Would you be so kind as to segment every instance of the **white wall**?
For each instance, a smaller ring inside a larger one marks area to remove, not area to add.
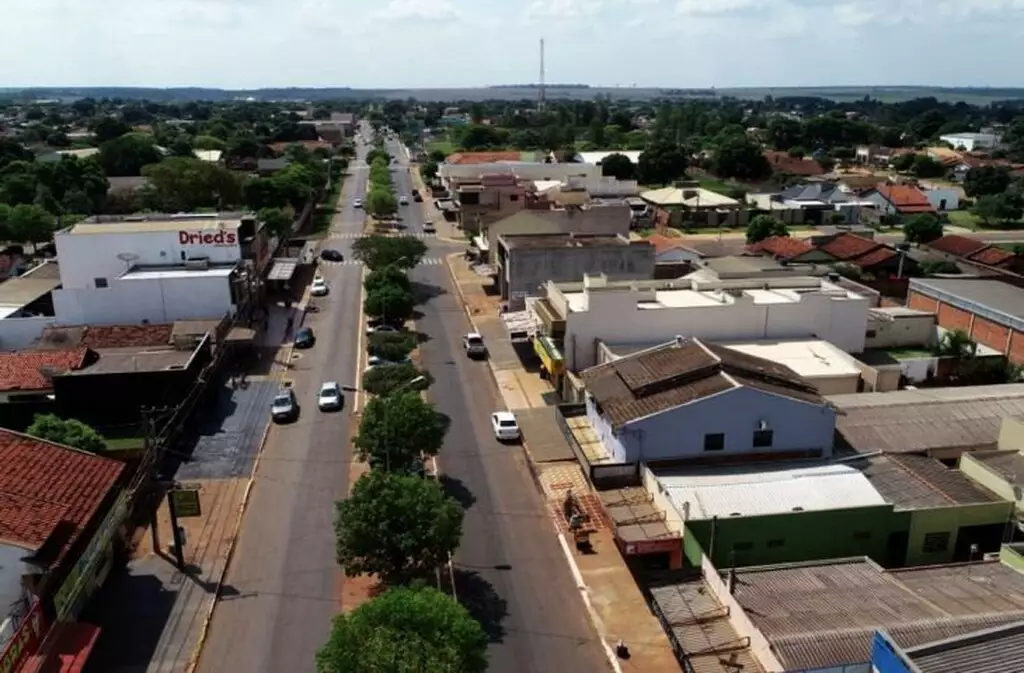
[[[667,342],[677,335],[703,338],[712,341],[750,341],[766,339],[818,338],[830,342],[848,353],[861,353],[864,348],[869,302],[867,298],[837,299],[821,294],[805,293],[799,302],[784,304],[755,304],[746,297],[736,303],[697,307],[638,309],[635,297],[630,291],[614,292],[605,291],[590,293],[590,309],[584,312],[569,312],[566,318],[565,353],[567,367],[578,371],[597,364],[597,339],[611,344]]]
[[[62,284],[65,289],[82,288],[95,288],[95,278],[105,278],[109,281],[123,274],[129,267],[129,263],[116,258],[119,253],[131,253],[139,256],[130,264],[135,265],[181,265],[185,258],[208,257],[212,263],[234,263],[242,258],[236,230],[202,230],[202,233],[233,235],[236,243],[229,245],[181,244],[178,231],[159,231],[98,234],[76,234],[62,232],[55,235],[55,240]],[[182,231],[196,233],[201,230],[190,229],[188,221],[182,221]]]
[[[6,351],[27,348],[33,345],[42,335],[43,330],[57,323],[55,317],[49,316],[39,316],[37,317],[26,317],[22,318],[10,317],[0,320],[0,350]]]
[[[940,140],[950,143],[955,149],[962,147],[969,152],[977,149],[992,148],[998,145],[1000,139],[996,136],[992,134],[981,134],[980,137],[965,137],[958,134],[950,134],[940,136]]]
[[[55,313],[59,325],[104,324],[134,324],[146,320],[156,324],[180,320],[215,319],[234,312],[231,298],[229,278],[221,276],[200,276],[193,278],[122,280],[113,279],[108,289],[61,289],[53,292]]]
[[[959,196],[957,190],[945,188],[940,188],[936,189],[930,189],[922,190],[929,202],[938,210],[942,212],[959,209]],[[944,208],[942,202],[945,201]]]
[[[516,163],[459,164],[443,164],[439,166],[439,174],[442,179],[479,179],[482,175],[500,173],[513,174],[524,180],[552,180],[564,182],[573,177],[594,179],[602,177],[600,166],[576,163]]]

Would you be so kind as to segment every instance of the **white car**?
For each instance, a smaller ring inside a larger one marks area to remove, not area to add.
[[[422,228],[424,233],[436,233],[435,225],[431,222],[425,222]]]
[[[329,287],[325,279],[321,277],[315,277],[311,286],[311,295],[317,297],[326,296],[329,292]]]
[[[368,336],[376,333],[396,333],[400,331],[399,329],[391,325],[385,324],[372,324],[367,326],[366,333]]]
[[[518,441],[520,438],[520,429],[514,415],[508,411],[500,411],[492,414],[491,418],[492,426],[496,439],[503,442],[508,441]]]
[[[362,208],[363,206],[363,200],[358,198],[353,200],[353,207],[358,208]]]
[[[273,401],[271,410],[272,418],[275,423],[284,423],[296,420],[298,416],[298,405],[292,388],[283,388],[275,397]]]
[[[403,195],[399,199],[399,205],[403,206],[407,206],[409,205],[409,201],[408,197]]]
[[[411,359],[407,356],[399,361],[388,360],[374,355],[370,355],[367,360],[367,371],[377,367],[397,366],[411,363]]]
[[[328,411],[342,409],[344,402],[344,397],[340,385],[336,382],[324,382],[318,392],[317,403],[318,408],[322,411]]]

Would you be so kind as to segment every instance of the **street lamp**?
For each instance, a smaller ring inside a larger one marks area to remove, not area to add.
[[[426,376],[419,375],[401,384],[391,391],[391,394],[401,392],[413,386],[417,385],[426,381]],[[359,392],[370,394],[360,387],[350,385],[346,385],[341,387],[345,392],[361,393]],[[387,436],[389,425],[389,410],[385,405],[383,419],[385,434]],[[390,442],[386,454],[386,469],[390,472]]]

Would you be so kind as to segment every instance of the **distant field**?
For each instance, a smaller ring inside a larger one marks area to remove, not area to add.
[[[230,100],[247,97],[263,100],[294,101],[388,99],[393,100],[417,99],[423,101],[481,101],[490,99],[513,100],[537,100],[538,88],[532,85],[476,88],[404,89],[297,88],[289,89],[226,90],[220,89],[180,88],[80,87],[23,89],[0,88],[0,99],[7,98],[18,100],[72,100],[86,96],[164,101],[205,100]],[[841,101],[856,101],[866,96],[885,102],[896,102],[925,97],[934,97],[939,100],[983,105],[1002,100],[1024,100],[1024,88],[973,88],[902,86],[745,87],[739,88],[697,89],[622,87],[581,87],[547,86],[546,97],[553,100],[588,100],[600,95],[614,99],[647,100],[658,98],[695,98],[710,99],[726,97],[760,100],[766,96],[781,97],[818,97]]]

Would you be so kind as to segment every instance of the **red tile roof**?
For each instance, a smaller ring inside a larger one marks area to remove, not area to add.
[[[826,172],[819,162],[813,159],[805,157],[792,157],[786,152],[769,150],[764,153],[764,155],[774,172],[802,176],[817,176],[822,175]]]
[[[748,247],[751,252],[758,253],[768,253],[776,257],[784,259],[793,259],[815,249],[806,240],[785,236],[774,236],[762,240]]]
[[[977,253],[986,248],[988,244],[982,241],[968,237],[952,234],[945,235],[926,244],[929,248],[957,256],[965,257]]]
[[[885,199],[889,201],[899,213],[937,213],[936,209],[928,200],[924,193],[916,187],[909,185],[895,185],[882,183],[875,188]]]
[[[172,322],[163,324],[131,325],[86,326],[80,344],[92,349],[121,348],[156,347],[170,345],[172,332],[174,326]]]
[[[57,373],[62,374],[72,370],[81,369],[85,364],[89,349],[82,347],[58,350],[17,351],[0,353],[0,392],[27,391],[25,392],[50,390],[52,386],[47,373]]]
[[[57,564],[94,516],[126,468],[124,463],[0,428],[0,522],[0,541],[36,552],[48,541],[53,548],[45,560],[52,566]]]
[[[827,253],[841,261],[849,261],[873,251],[883,245],[873,240],[850,233],[843,233],[834,237],[825,243],[818,246],[818,249]]]
[[[492,163],[502,161],[516,161],[520,160],[521,152],[503,151],[497,151],[495,152],[460,152],[447,156],[447,163],[464,165]]]
[[[1004,265],[1015,260],[1017,256],[1011,252],[995,246],[990,246],[968,256],[968,260],[991,266],[999,266]]]
[[[671,250],[681,248],[686,249],[687,247],[683,241],[677,237],[673,237],[655,233],[648,236],[646,240],[652,245],[658,254]]]
[[[885,246],[879,246],[878,248],[862,256],[856,258],[848,261],[864,269],[879,265],[889,261],[898,256],[897,252]]]

